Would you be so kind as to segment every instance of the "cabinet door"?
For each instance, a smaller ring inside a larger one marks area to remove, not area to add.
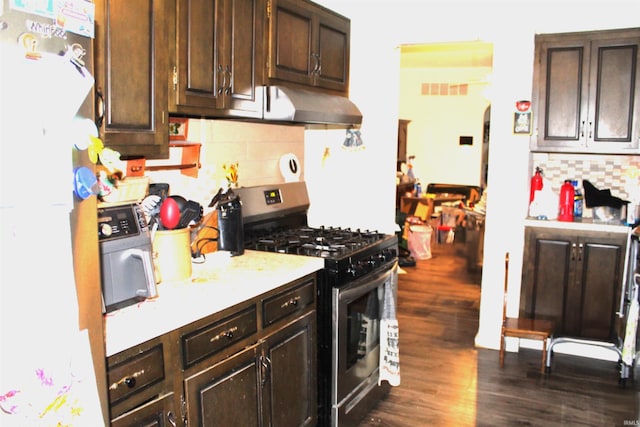
[[[265,378],[265,385],[267,389],[263,394],[263,407],[266,412],[265,417],[271,420],[271,425],[275,427],[298,426],[315,426],[317,417],[316,360],[316,313],[314,309],[297,320],[266,338],[264,342],[264,351],[268,365],[268,372]]]
[[[158,399],[154,400],[139,407],[110,421],[112,427],[124,427],[141,426],[156,427],[175,426],[177,421],[178,416],[173,407],[173,392]]]
[[[569,303],[570,283],[575,282],[574,267],[572,257],[573,236],[571,234],[534,228],[527,228],[525,234],[525,248],[523,266],[523,275],[521,295],[521,305],[520,315],[524,317],[536,318],[553,320],[556,326],[556,332],[560,333],[568,328],[567,321],[565,317],[566,307]]]
[[[96,0],[96,90],[99,99],[96,111],[101,135],[106,145],[124,155],[142,155],[148,158],[159,158],[168,156],[168,89],[167,84],[169,73],[167,48],[168,42],[166,23],[168,6],[167,0],[134,0],[130,1]]]
[[[582,37],[554,37],[536,36],[536,61],[534,65],[534,93],[533,104],[535,108],[533,142],[534,147],[539,149],[550,148],[579,148],[586,140],[583,124],[587,121],[589,70],[589,41]]]
[[[317,44],[315,50],[316,58],[319,64],[314,73],[315,77],[314,84],[323,88],[340,91],[346,93],[348,92],[350,47],[350,21],[345,18],[330,13],[326,11],[318,11]]]
[[[229,86],[226,90],[226,100],[225,107],[229,115],[237,117],[262,118],[263,92],[261,88],[263,81],[264,59],[264,48],[263,44],[265,13],[264,0],[229,0],[227,18],[231,38],[229,43],[231,75],[229,77]]]
[[[590,104],[586,127],[588,147],[597,151],[617,151],[625,149],[637,149],[639,145],[640,131],[640,79],[638,47],[640,46],[640,34],[635,37],[607,40],[593,40],[591,50],[590,90],[589,94]]]
[[[176,2],[176,61],[177,75],[176,102],[178,106],[192,106],[200,109],[205,108],[214,109],[223,107],[224,89],[226,85],[226,73],[224,67],[230,65],[227,53],[223,48],[226,35],[223,27],[224,19],[223,13],[225,0],[186,0]]]
[[[619,334],[619,318],[616,314],[619,310],[619,303],[626,246],[626,235],[603,235],[582,236],[578,241],[577,268],[576,294],[580,298],[567,306],[567,316],[574,328],[571,332],[575,335],[591,339],[607,341],[613,341]]]
[[[271,8],[269,26],[269,44],[268,75],[269,79],[275,79],[307,85],[313,85],[314,79],[313,72],[319,64],[314,47],[314,25],[313,12],[306,2],[291,0],[271,0]]]
[[[257,346],[252,346],[221,362],[205,369],[189,377],[184,380],[186,403],[187,421],[188,425],[199,426],[241,427],[262,425],[260,418],[260,397],[259,380],[260,366],[258,357]]]

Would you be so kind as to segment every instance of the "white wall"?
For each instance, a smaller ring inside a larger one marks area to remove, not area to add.
[[[515,100],[531,99],[534,46],[534,35],[538,33],[633,27],[639,25],[640,3],[636,0],[567,0],[561,1],[543,0],[532,2],[495,1],[486,2],[441,0],[437,1],[411,0],[317,0],[322,4],[350,18],[352,23],[351,98],[360,106],[365,118],[362,128],[383,169],[369,167],[360,163],[348,182],[351,189],[375,188],[375,197],[359,197],[344,206],[346,211],[367,211],[383,220],[390,218],[385,206],[394,206],[395,189],[393,179],[387,175],[388,166],[396,156],[396,131],[398,115],[399,69],[397,46],[401,44],[480,40],[494,43],[493,89],[490,158],[491,187],[488,196],[485,249],[479,329],[476,341],[478,346],[498,348],[499,339],[504,252],[511,252],[510,282],[519,283],[523,248],[523,220],[527,212],[529,174],[527,137],[512,135],[512,116]],[[517,312],[519,295],[513,295],[509,305],[510,314]]]
[[[413,167],[415,175],[425,186],[429,183],[443,183],[481,186],[481,164],[483,140],[484,113],[490,102],[484,94],[487,83],[477,83],[478,79],[485,77],[492,70],[484,68],[479,70],[442,68],[412,68],[400,70],[400,117],[411,121],[408,128],[407,147],[407,156],[415,156]],[[441,83],[448,84],[467,83],[468,89],[463,95],[423,95],[421,86],[425,83]],[[459,136],[472,136],[473,145],[459,145]]]

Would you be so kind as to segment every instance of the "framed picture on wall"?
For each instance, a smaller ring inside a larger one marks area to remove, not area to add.
[[[523,100],[519,101],[516,101],[515,106],[514,120],[513,131],[514,134],[525,134],[530,135],[532,130],[532,121],[531,102],[527,100]]]
[[[513,130],[514,134],[524,134],[531,135],[532,117],[532,112],[514,112],[514,126]]]
[[[188,119],[184,118],[171,117],[169,121],[169,132],[170,140],[180,140],[184,141],[187,139],[188,125]]]

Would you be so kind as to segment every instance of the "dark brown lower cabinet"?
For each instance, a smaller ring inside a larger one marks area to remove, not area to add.
[[[535,318],[552,319],[555,323],[554,335],[590,340],[613,342],[620,333],[620,320],[618,315],[627,241],[626,233],[619,233],[558,229],[542,227],[525,227],[525,246],[522,275],[522,286],[520,308],[520,315]]]
[[[228,358],[185,379],[186,413],[190,425],[205,426],[302,426],[316,424],[316,392],[314,347],[315,309],[253,345]]]
[[[109,357],[107,361],[108,371],[110,414],[113,427],[141,426],[215,426],[228,427],[265,426],[282,427],[315,426],[317,421],[316,275],[310,274],[271,291],[196,321]]]

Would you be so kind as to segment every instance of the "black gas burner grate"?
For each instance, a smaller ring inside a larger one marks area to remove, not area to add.
[[[330,258],[343,256],[370,246],[383,239],[386,235],[371,231],[352,230],[347,228],[324,227],[316,228],[303,227],[294,229],[262,231],[259,235],[250,237],[245,243],[245,248],[264,251]]]

